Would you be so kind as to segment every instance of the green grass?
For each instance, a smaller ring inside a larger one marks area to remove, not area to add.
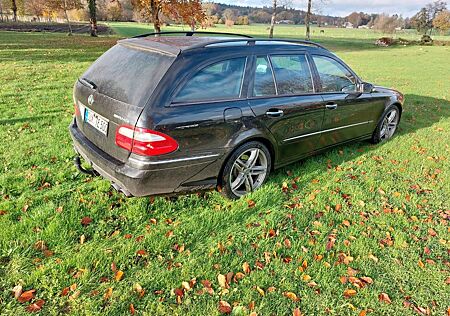
[[[45,300],[41,315],[120,315],[129,313],[129,305],[133,304],[138,315],[218,315],[218,302],[224,300],[235,306],[234,315],[248,315],[251,301],[258,315],[291,315],[296,306],[307,315],[357,315],[363,310],[373,311],[368,315],[417,315],[413,308],[404,306],[405,299],[415,306],[430,309],[432,315],[444,315],[449,307],[450,293],[446,280],[449,275],[450,236],[448,223],[450,194],[450,90],[449,47],[402,47],[375,49],[363,38],[351,39],[354,35],[321,39],[368,81],[398,89],[406,94],[405,110],[398,135],[388,143],[374,146],[364,142],[343,146],[274,172],[262,189],[238,201],[227,201],[216,192],[183,196],[173,200],[162,198],[125,198],[112,191],[107,181],[78,174],[72,164],[73,151],[67,129],[72,116],[72,87],[77,77],[103,52],[115,42],[116,38],[45,34],[0,32],[0,215],[0,315],[23,315],[27,304],[20,304],[11,294],[11,289],[20,283],[25,290],[36,289],[36,298]],[[217,275],[242,272],[243,262],[249,262],[252,272],[225,290],[220,288]],[[357,277],[370,276],[374,283],[359,289],[349,283],[341,284],[340,277],[348,275],[348,267],[358,270]],[[198,280],[193,289],[185,293],[179,305],[172,291],[193,278]],[[214,294],[202,293],[202,280],[211,280]],[[121,281],[114,280],[112,263],[125,274]],[[77,285],[70,298],[59,294],[73,283]],[[146,290],[141,299],[132,288],[137,282]],[[379,293],[387,293],[393,302],[389,304],[378,301]],[[331,234],[336,238],[335,245],[327,251],[326,246]],[[354,297],[344,298],[345,289],[357,289]],[[295,302],[282,293],[293,292],[301,299]],[[88,226],[82,226],[81,219],[87,216],[93,220]],[[130,24],[127,35],[140,31]],[[106,300],[103,295],[112,287],[112,297]],[[265,32],[262,28],[251,29],[247,33]],[[303,262],[308,262],[305,272],[299,269]],[[289,186],[288,192],[284,193],[282,187],[284,182]],[[147,255],[137,256],[137,250],[145,250]],[[42,251],[42,241],[51,253]],[[263,297],[256,288],[264,290]]]

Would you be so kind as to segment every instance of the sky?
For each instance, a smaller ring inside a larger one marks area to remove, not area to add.
[[[328,4],[320,6],[320,13],[322,14],[336,16],[346,16],[355,11],[359,12],[362,11],[368,13],[379,13],[400,14],[406,17],[411,17],[418,11],[428,3],[432,2],[434,0],[326,0]],[[245,6],[256,6],[260,7],[265,5],[269,6],[273,2],[270,0],[220,0],[216,0],[215,2]],[[307,0],[290,0],[292,6],[298,9],[306,9]]]

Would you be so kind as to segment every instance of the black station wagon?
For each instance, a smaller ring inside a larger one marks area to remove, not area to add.
[[[229,198],[237,198],[257,189],[263,184],[271,171],[338,144],[370,139],[375,143],[392,138],[402,114],[403,95],[395,90],[374,86],[361,80],[342,60],[322,46],[308,41],[252,38],[244,35],[227,36],[213,33],[184,32],[182,36],[176,32],[165,32],[156,37],[154,33],[120,41],[97,60],[77,81],[74,88],[75,117],[69,128],[77,155],[74,161],[79,170],[86,173],[100,175],[112,182],[114,188],[128,196],[142,196],[168,194],[217,188]],[[92,167],[87,169],[82,166],[80,156]]]

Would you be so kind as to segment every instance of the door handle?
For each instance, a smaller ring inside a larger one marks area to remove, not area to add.
[[[336,109],[338,106],[336,103],[327,103],[326,106],[327,109],[332,110]]]
[[[277,109],[269,109],[266,113],[267,116],[272,117],[279,117],[283,116],[284,113],[283,110]]]

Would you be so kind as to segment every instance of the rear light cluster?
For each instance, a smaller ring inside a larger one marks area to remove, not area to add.
[[[169,136],[159,132],[143,128],[129,126],[127,125],[120,125],[116,131],[116,145],[136,154],[146,156],[156,156],[172,152],[178,149],[178,143]]]
[[[79,108],[75,102],[74,103],[74,113],[76,116],[80,116],[81,114]]]

